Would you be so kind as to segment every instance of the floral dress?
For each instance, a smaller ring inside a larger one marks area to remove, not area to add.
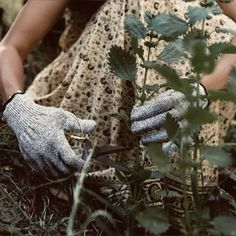
[[[110,145],[133,146],[137,144],[136,139],[123,121],[114,116],[120,109],[130,111],[135,103],[133,86],[130,82],[117,79],[110,71],[108,64],[108,55],[112,45],[118,45],[130,50],[130,37],[125,29],[124,24],[126,14],[135,14],[144,22],[144,12],[148,11],[155,15],[162,13],[172,13],[184,19],[188,6],[199,6],[199,1],[187,2],[180,0],[173,0],[169,1],[163,0],[107,0],[99,9],[88,22],[84,14],[85,9],[75,10],[68,8],[65,13],[66,28],[60,40],[61,54],[37,76],[27,92],[34,98],[37,103],[47,106],[56,106],[74,113],[77,117],[95,119],[98,127],[89,139],[97,141],[97,145]],[[120,182],[115,173],[115,169],[106,167],[94,161],[91,166],[91,170],[86,177],[93,182],[92,186],[99,185],[102,192],[113,202],[121,202],[126,200],[129,193],[128,187]],[[235,113],[234,103],[218,102],[211,102],[210,109],[218,115],[218,119],[215,123],[204,126],[201,135],[208,145],[217,145],[223,141],[229,124]],[[218,15],[206,20],[206,29],[211,33],[209,42],[229,42],[232,36],[228,34],[216,32],[217,27],[231,28],[235,27],[235,23],[224,15]],[[153,206],[162,204],[158,193],[161,189],[160,178],[153,177],[146,180],[143,186],[143,192],[147,205]],[[204,161],[203,166],[203,174],[204,182],[200,189],[202,193],[211,191],[216,186],[218,179],[218,171],[216,166]],[[181,193],[184,186],[178,176],[170,175],[167,184],[173,189]],[[183,61],[174,65],[180,76],[188,76],[191,72],[190,64]],[[110,156],[114,161],[127,161],[128,164],[132,163],[134,153],[132,151]],[[170,207],[173,216],[180,217],[183,213],[181,201],[174,201]],[[159,78],[152,72],[148,73],[148,83],[165,83],[164,77]],[[162,51],[164,45],[159,45],[151,56],[151,60],[155,59],[156,55]],[[146,166],[153,171],[158,169],[148,160]],[[144,70],[139,67],[138,81],[143,79]],[[187,186],[189,198],[192,198],[191,188],[189,179]],[[75,150],[78,145],[77,140],[70,140],[71,145]]]

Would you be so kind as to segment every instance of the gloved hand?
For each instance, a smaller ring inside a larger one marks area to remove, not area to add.
[[[81,158],[74,153],[65,136],[64,131],[68,130],[87,134],[94,130],[96,123],[92,120],[82,120],[77,118],[71,113],[58,108],[50,107],[46,107],[36,104],[28,94],[17,94],[6,106],[3,114],[3,118],[15,133],[18,140],[18,144],[23,156],[32,168],[44,175],[57,177],[69,174],[73,171],[80,171],[83,166],[84,162]]]
[[[167,133],[165,129],[166,117],[167,113],[171,114],[176,120],[181,120],[181,115],[179,110],[186,111],[190,104],[183,93],[171,89],[164,92],[152,100],[145,103],[141,106],[134,106],[134,107],[131,113],[131,118],[132,124],[131,128],[132,132],[141,136],[141,140],[143,144],[147,144],[153,142],[157,142],[161,143],[168,142],[169,140]],[[208,103],[208,99],[200,97],[199,106],[203,108],[207,107]],[[199,96],[207,95],[205,89],[200,83],[199,90]],[[197,84],[193,84],[193,91],[192,96],[197,96]],[[171,147],[171,145],[168,146]]]

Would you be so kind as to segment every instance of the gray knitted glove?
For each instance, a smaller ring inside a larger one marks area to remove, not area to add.
[[[186,99],[184,94],[180,92],[173,90],[168,90],[158,96],[152,100],[147,102],[141,106],[134,106],[134,107],[131,113],[131,120],[132,122],[131,131],[141,136],[142,136],[141,141],[145,144],[153,142],[157,142],[161,143],[168,142],[169,140],[167,133],[165,129],[166,117],[167,113],[171,114],[176,120],[181,120],[181,113],[187,110],[190,104]],[[199,105],[203,108],[207,107],[209,101],[205,98],[200,98]],[[199,87],[199,95],[206,95],[205,89],[201,84]],[[193,96],[196,96],[197,92],[197,85],[193,83]]]
[[[77,118],[71,113],[58,108],[50,107],[46,107],[36,104],[28,94],[18,94],[7,104],[3,114],[3,118],[15,133],[18,140],[18,144],[23,156],[32,168],[44,175],[56,177],[66,175],[73,171],[79,171],[83,167],[84,161],[74,153],[67,140],[64,133],[64,130],[68,130],[78,132],[89,133],[94,130],[96,123],[92,120],[82,120]]]

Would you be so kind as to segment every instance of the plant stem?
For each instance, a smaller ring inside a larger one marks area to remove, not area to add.
[[[205,35],[205,20],[203,20],[202,25],[202,31],[201,29],[202,33],[202,37],[206,36]]]
[[[70,215],[68,224],[67,228],[66,233],[67,236],[72,236],[74,235],[73,231],[74,225],[75,220],[78,207],[80,203],[80,196],[83,186],[83,184],[89,165],[91,159],[93,154],[94,148],[96,145],[96,141],[95,143],[92,150],[90,152],[85,162],[80,175],[78,175],[78,177],[75,189],[73,195],[74,200],[73,203],[72,209]]]
[[[147,81],[147,77],[149,68],[145,68],[145,71],[143,83],[143,89],[146,85]],[[146,99],[146,94],[144,89],[141,96],[142,102],[141,100],[142,104]],[[149,44],[148,50],[147,61],[151,60],[150,59],[151,53],[151,47]],[[150,39],[149,42],[151,45],[152,41],[152,37],[150,35]]]

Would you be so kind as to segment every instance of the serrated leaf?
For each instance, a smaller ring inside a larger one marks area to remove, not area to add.
[[[231,28],[218,28],[220,27],[216,28],[216,32],[220,33],[224,33],[229,34],[236,35],[236,30],[235,30]]]
[[[202,31],[196,28],[193,28],[190,32],[188,32],[187,36],[186,34],[183,40],[183,46],[187,52],[188,51],[192,56],[193,52],[193,49],[195,44],[200,41],[200,43],[203,39],[202,38]]]
[[[158,92],[160,88],[160,85],[158,84],[153,84],[151,85],[147,84],[141,88],[143,89],[141,90],[148,92],[146,93],[154,92]]]
[[[169,159],[165,152],[163,152],[161,144],[153,143],[151,144],[150,144],[146,147],[147,151],[148,154],[151,158],[156,164],[161,172],[163,173],[168,172],[170,168],[169,163]]]
[[[186,21],[176,16],[175,15],[162,13],[158,15],[152,19],[150,21],[149,27],[156,32],[165,37],[176,37],[183,34],[187,32],[188,28],[188,25]]]
[[[108,64],[110,67],[111,72],[120,79],[125,80],[134,81],[136,78],[137,71],[136,62],[136,57],[132,55],[128,52],[124,50],[119,46],[113,46],[110,50],[108,58]]]
[[[217,0],[221,3],[226,3],[224,4],[230,3],[235,0]]]
[[[128,31],[131,36],[141,39],[144,39],[146,36],[147,31],[145,27],[141,21],[134,15],[126,15],[125,20],[125,27]]]
[[[209,112],[208,110],[200,108],[193,107],[189,107],[187,111],[184,115],[184,117],[192,127],[198,127],[202,125],[207,123],[211,123],[215,121],[216,119],[216,115]]]
[[[236,53],[236,46],[229,43],[225,43],[217,42],[219,43],[215,43],[209,46],[210,54],[211,52],[212,57],[216,57],[220,55],[222,53]]]
[[[208,91],[208,98],[212,101],[220,100],[223,101],[229,101],[236,102],[236,95],[233,93],[228,91],[222,90],[217,90],[213,91]]]
[[[136,215],[136,219],[141,226],[146,230],[151,233],[155,235],[160,235],[158,234],[164,233],[169,229],[170,225],[168,221],[167,217],[163,210],[164,209],[159,209],[155,207],[156,208],[147,208],[144,212],[140,212]]]
[[[208,17],[209,13],[207,9],[203,7],[195,7],[189,6],[188,9],[187,16],[189,20],[189,24],[193,25],[199,21],[205,20]]]
[[[232,217],[226,216],[219,216],[215,217],[212,223],[216,231],[220,232],[225,235],[230,236],[235,236],[236,234],[236,219]]]
[[[116,116],[119,120],[128,121],[129,121],[129,117],[128,113],[124,110],[121,109],[117,114]]]
[[[230,74],[227,86],[228,91],[234,94],[235,96],[236,94],[236,68],[233,68],[230,73]]]
[[[166,65],[161,65],[155,62],[145,62],[145,66],[151,69],[153,69],[155,70],[167,80],[167,84],[173,89],[178,90],[178,91],[182,89],[182,84],[178,75],[176,71],[170,67]]]
[[[159,54],[158,58],[163,61],[169,63],[174,63],[179,61],[183,56],[185,52],[184,51],[183,45],[181,40],[176,40],[178,41],[171,42],[169,43],[165,46],[163,51]]]
[[[155,17],[154,16],[150,11],[146,11],[144,17],[144,19],[147,25],[149,26],[151,19]]]
[[[219,15],[223,13],[222,9],[217,5],[213,6],[212,6],[208,8],[207,8],[210,13],[214,15]]]
[[[143,60],[144,60],[144,48],[143,50],[142,46],[139,46],[138,39],[134,37],[132,37],[131,40],[131,44],[132,48],[137,55]]]
[[[210,146],[204,146],[200,148],[201,156],[201,157],[206,159],[210,162],[224,168],[227,167],[228,167],[232,164],[232,160],[228,153],[225,152],[222,148]]]
[[[166,119],[165,127],[169,138],[172,139],[175,137],[179,129],[179,126],[176,120],[168,113],[167,112]]]
[[[208,74],[212,72],[214,68],[215,64],[215,62],[214,58],[210,55],[207,54],[206,49],[206,42],[202,40],[198,40],[193,44],[192,51],[192,65],[196,71],[196,72],[201,73],[206,73]]]

